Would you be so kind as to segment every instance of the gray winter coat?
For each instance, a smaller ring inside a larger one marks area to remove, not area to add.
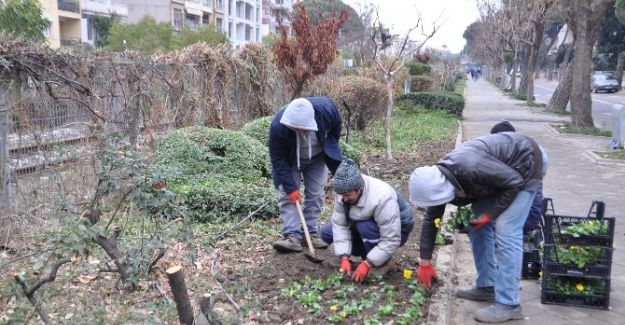
[[[334,247],[336,256],[350,255],[352,251],[352,246],[350,226],[351,221],[358,221],[374,219],[379,228],[380,234],[380,240],[376,246],[367,254],[367,260],[374,266],[380,266],[390,259],[400,245],[401,235],[400,209],[399,209],[396,190],[388,184],[378,179],[364,175],[362,175],[364,182],[363,194],[359,200],[355,205],[351,205],[349,211],[349,221],[346,217],[345,208],[341,195],[337,195],[335,205],[335,210],[331,218]]]
[[[540,148],[532,138],[512,132],[504,132],[484,136],[465,142],[442,159],[436,165],[456,189],[456,198],[451,203],[459,206],[468,204],[477,199],[492,198],[494,203],[486,209],[485,213],[494,220],[510,206],[520,191],[531,191],[536,192],[542,190],[542,154]],[[445,205],[427,207],[423,223],[420,241],[420,256],[424,259],[431,259],[434,244],[437,230],[434,225],[434,220],[443,216]]]

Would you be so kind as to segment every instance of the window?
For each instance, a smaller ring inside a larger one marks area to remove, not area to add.
[[[178,8],[174,8],[173,11],[173,24],[176,30],[179,31],[182,29],[183,23],[183,16],[182,9]]]
[[[197,30],[198,28],[198,16],[192,15],[187,13],[185,16],[185,20],[184,22],[186,27],[191,28],[189,29]]]
[[[216,18],[216,29],[221,32],[222,30],[223,32],[223,19],[221,18]]]
[[[218,10],[223,10],[223,0],[215,0],[215,8]]]

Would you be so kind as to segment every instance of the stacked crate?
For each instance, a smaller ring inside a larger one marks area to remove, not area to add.
[[[541,302],[545,304],[553,304],[577,306],[604,309],[609,309],[610,280],[615,222],[614,218],[604,218],[605,203],[598,201],[594,201],[586,218],[544,213],[544,232],[545,240],[543,256],[543,273]],[[547,199],[553,205],[553,202]]]

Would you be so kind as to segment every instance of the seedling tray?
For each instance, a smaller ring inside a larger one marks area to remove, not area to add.
[[[599,309],[608,309],[609,305],[610,279],[601,279],[593,280],[586,277],[555,276],[546,274],[542,281],[541,299],[541,303],[546,304],[551,304],[572,306],[585,307]],[[565,281],[570,281],[573,285],[576,283],[582,283],[586,286],[592,285],[596,288],[594,292],[576,292],[573,286],[571,291],[565,292],[558,290],[557,279],[565,279]],[[591,281],[594,283],[589,283]]]
[[[540,278],[540,273],[542,270],[542,263],[539,250],[535,248],[535,250],[528,252],[524,252],[523,255],[522,273],[521,275],[522,279],[536,279]]]
[[[544,262],[543,264],[544,272],[549,275],[566,275],[590,277],[597,277],[609,279],[611,274],[612,254],[612,248],[586,247],[581,247],[577,248],[586,250],[593,249],[600,251],[598,255],[591,251],[586,251],[586,254],[591,254],[597,257],[597,259],[593,261],[589,261],[584,265],[580,267],[580,265],[575,263],[569,263],[565,256],[563,256],[562,252],[558,253],[557,247],[564,247],[566,250],[576,246],[563,246],[545,245],[544,250]],[[571,253],[575,254],[575,249]]]
[[[568,216],[552,215],[544,215],[545,225],[545,243],[548,244],[569,245],[582,246],[594,246],[612,248],[613,244],[615,221],[614,217],[606,218],[599,220],[592,218]],[[564,233],[567,228],[582,222],[600,222],[605,224],[607,229],[607,234],[603,235],[596,234],[590,235],[580,235],[576,236]]]

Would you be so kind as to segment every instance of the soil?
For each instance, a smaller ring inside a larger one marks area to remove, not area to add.
[[[308,276],[312,279],[325,279],[338,273],[339,261],[331,248],[317,251],[323,262],[319,264],[312,263],[302,253],[278,254],[272,248],[271,243],[278,238],[281,220],[273,219],[247,223],[228,233],[225,239],[213,241],[210,231],[196,229],[190,242],[181,241],[169,245],[165,255],[148,277],[141,280],[140,289],[132,292],[119,288],[118,274],[98,272],[98,264],[109,260],[94,248],[93,255],[84,257],[61,269],[57,281],[44,285],[37,294],[54,322],[143,324],[148,323],[177,323],[175,307],[171,301],[171,293],[164,270],[175,263],[183,266],[189,295],[196,311],[199,297],[222,287],[234,303],[226,299],[216,303],[214,310],[224,324],[250,323],[255,324],[329,324],[328,317],[337,314],[326,307],[334,298],[331,289],[321,295],[323,308],[318,314],[311,313],[294,298],[283,294],[281,290]],[[402,274],[405,269],[412,270],[415,276],[418,258],[418,246],[423,212],[415,210],[416,223],[408,241],[393,257],[395,264],[383,277],[374,275],[380,272],[375,268],[365,284],[361,285],[348,298],[357,300],[366,297],[366,292],[379,291],[383,286],[393,285],[395,292],[393,296],[396,305],[392,314],[378,319],[384,323],[397,320],[411,305],[410,301],[413,294]],[[387,161],[382,154],[365,157],[362,163],[363,173],[382,179],[399,188],[404,197],[408,199],[407,180],[413,169],[420,166],[433,164],[454,148],[452,142],[432,142],[408,154],[396,154],[393,161]],[[25,323],[36,323],[37,315],[23,296],[17,300],[0,296],[0,322],[18,318]],[[346,324],[361,324],[376,312],[385,301],[383,296],[374,305],[342,320]],[[10,279],[18,272],[25,269],[25,264],[17,263],[0,273],[3,283],[11,283]],[[330,190],[322,216],[322,224],[327,223],[332,211],[332,194]],[[421,318],[413,319],[412,323],[421,323],[429,312],[426,298]],[[11,260],[15,255],[6,251],[1,254],[2,260]],[[348,279],[344,279],[341,286],[353,283]],[[18,316],[19,310],[26,310],[26,314]],[[355,268],[360,259],[353,259]]]
[[[253,255],[245,255],[247,243],[226,241],[217,245],[223,247],[223,265],[232,265],[221,279],[225,288],[248,288],[248,293],[258,305],[258,313],[252,316],[250,320],[266,323],[316,324],[327,323],[327,317],[333,313],[326,309],[318,315],[311,314],[293,298],[282,294],[281,289],[307,276],[313,279],[325,279],[338,272],[339,262],[331,247],[326,250],[317,250],[318,254],[324,261],[318,265],[308,260],[303,253],[283,254],[276,253],[271,247],[271,242],[278,238],[264,238],[256,244]],[[390,162],[382,156],[372,156],[365,159],[362,166],[363,172],[391,183],[401,182],[400,192],[408,199],[407,181],[410,174],[416,167],[433,164],[453,149],[453,143],[447,142],[429,143],[413,153],[394,156],[395,160]],[[418,245],[423,213],[415,209],[416,223],[408,241],[393,257],[395,264],[383,277],[383,282],[394,286],[397,291],[396,301],[401,302],[409,302],[414,290],[408,289],[403,274],[404,269],[413,270],[415,275],[418,262]],[[363,311],[358,316],[345,319],[345,323],[361,324],[368,317],[376,314],[378,305]],[[359,299],[363,297],[362,293],[366,287],[378,288],[379,283],[364,283],[359,291],[349,298]],[[423,308],[423,315],[427,315],[427,303]],[[359,259],[353,259],[354,267],[359,263]],[[242,300],[246,298],[235,294],[236,299]],[[331,204],[326,204],[325,210],[331,209]],[[326,294],[321,299],[332,299]],[[381,319],[385,322],[393,318]],[[401,311],[401,306],[396,312]],[[342,283],[348,283],[347,279]]]

